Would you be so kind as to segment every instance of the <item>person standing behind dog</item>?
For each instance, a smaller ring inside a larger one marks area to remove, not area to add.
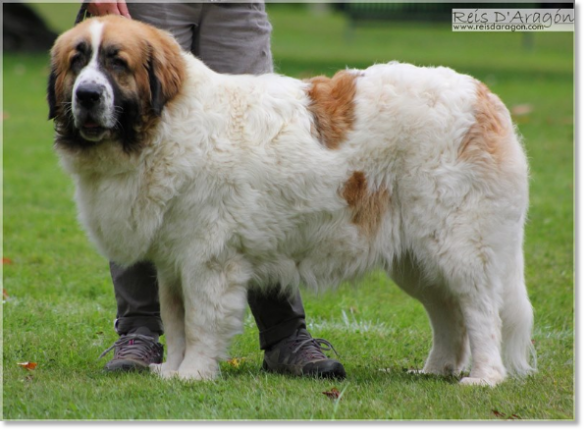
[[[271,27],[264,9],[264,3],[134,3],[121,0],[107,2],[91,1],[87,3],[87,11],[94,16],[115,14],[142,21],[172,33],[183,49],[192,53],[216,72],[236,74],[260,74],[273,72],[270,42]],[[344,378],[346,374],[343,366],[339,361],[325,357],[323,350],[333,349],[332,345],[324,339],[313,339],[306,328],[304,308],[299,293],[291,297],[280,295],[278,286],[262,292],[251,290],[248,295],[248,302],[259,329],[260,348],[264,351],[263,370],[300,376],[305,375],[335,378]],[[161,363],[163,359],[163,346],[157,341],[164,331],[160,315],[156,271],[152,263],[142,262],[127,268],[122,268],[111,262],[110,267],[117,305],[116,330],[120,338],[103,355],[114,349],[114,358],[105,365],[106,371],[146,369],[150,363]]]

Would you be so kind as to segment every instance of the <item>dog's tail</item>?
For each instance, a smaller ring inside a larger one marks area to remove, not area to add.
[[[510,272],[504,280],[504,290],[502,306],[500,312],[502,323],[502,345],[503,361],[509,374],[518,377],[524,377],[537,371],[536,353],[532,341],[533,317],[533,310],[528,296],[524,278],[524,264],[521,250],[514,261],[509,264]]]

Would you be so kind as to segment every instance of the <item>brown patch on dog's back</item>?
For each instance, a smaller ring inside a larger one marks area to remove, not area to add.
[[[491,93],[489,89],[482,83],[477,83],[477,100],[474,108],[475,116],[475,123],[470,128],[463,138],[459,153],[459,159],[470,160],[477,160],[481,159],[486,160],[489,155],[492,160],[498,164],[504,160],[508,151],[507,136],[511,134],[511,127],[510,116],[507,109],[497,96]]]
[[[349,179],[345,183],[341,192],[342,197],[346,200],[353,213],[352,219],[352,223],[358,226],[361,231],[366,235],[370,237],[376,235],[383,217],[387,210],[390,202],[388,191],[385,188],[374,191],[369,191],[368,186],[368,182],[363,172],[359,171],[355,171]]]
[[[312,85],[307,94],[311,100],[309,109],[313,115],[318,137],[325,146],[330,149],[336,149],[346,139],[348,132],[352,129],[355,119],[355,105],[354,100],[356,92],[355,74],[347,71],[341,71],[331,78],[320,76],[308,80]]]

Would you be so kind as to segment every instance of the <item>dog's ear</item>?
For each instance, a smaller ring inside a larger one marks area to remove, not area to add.
[[[176,41],[168,34],[158,30],[156,37],[150,40],[148,49],[149,53],[149,58],[147,67],[151,97],[151,105],[153,113],[159,117],[165,105],[175,97],[179,92],[185,73],[185,66],[180,47]]]
[[[53,66],[51,72],[49,76],[47,90],[47,100],[49,108],[49,112],[48,119],[51,120],[55,118],[57,114],[57,106],[56,93],[55,88],[57,75],[56,70]]]
[[[161,82],[155,73],[154,69],[155,69],[152,57],[149,61],[147,68],[148,71],[149,85],[151,97],[150,101],[152,110],[156,116],[160,116],[163,108],[167,101],[164,97],[163,90]]]

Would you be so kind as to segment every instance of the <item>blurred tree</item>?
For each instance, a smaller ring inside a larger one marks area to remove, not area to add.
[[[49,29],[43,19],[32,9],[27,5],[20,3],[2,3],[3,21],[3,46],[5,51],[45,51],[50,49],[58,34]]]

